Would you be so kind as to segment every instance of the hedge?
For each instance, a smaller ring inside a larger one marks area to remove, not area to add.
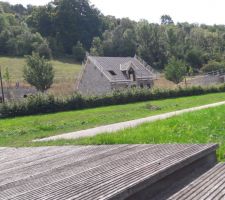
[[[214,93],[225,92],[225,85],[217,87],[212,87],[204,88],[200,87],[180,88],[172,90],[160,89],[151,90],[147,89],[137,89],[129,90],[122,92],[115,92],[109,95],[101,96],[95,96],[85,97],[78,94],[74,94],[65,98],[59,97],[54,97],[53,95],[41,94],[34,95],[22,100],[9,102],[0,105],[0,118],[12,117],[21,116],[33,115],[37,114],[52,113],[64,111],[79,110],[87,108],[94,108],[104,106],[123,104],[137,102],[170,98],[184,97],[187,96],[201,95],[210,93]]]

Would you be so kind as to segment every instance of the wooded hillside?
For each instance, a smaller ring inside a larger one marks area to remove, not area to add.
[[[28,5],[26,8],[21,5],[11,5],[7,3],[0,2],[0,55],[21,56],[33,53],[32,51],[38,52],[46,57],[57,56],[72,56],[77,60],[81,62],[85,55],[85,51],[89,51],[92,55],[109,56],[131,56],[138,55],[156,69],[164,69],[168,62],[173,57],[176,59],[181,60],[191,67],[193,71],[199,71],[203,66],[206,71],[221,69],[225,67],[224,61],[225,57],[225,25],[216,25],[212,26],[186,23],[174,23],[171,17],[167,15],[163,15],[161,19],[161,24],[152,24],[145,20],[137,22],[131,20],[127,18],[122,19],[118,19],[112,16],[105,16],[87,0],[56,0],[44,6],[34,6]]]

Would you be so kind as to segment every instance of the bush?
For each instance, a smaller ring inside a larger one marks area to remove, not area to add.
[[[209,72],[220,70],[225,70],[225,63],[223,62],[218,62],[213,60],[211,61],[210,61],[201,68],[201,71],[206,73]]]
[[[86,52],[84,48],[82,43],[78,41],[76,45],[77,46],[74,46],[72,50],[73,52],[74,57],[76,61],[80,62],[84,60],[86,55]]]
[[[51,49],[50,50],[48,43],[47,45],[47,41],[46,43],[40,44],[35,51],[36,52],[42,57],[44,57],[46,59],[51,59],[52,58],[52,54]]]
[[[184,78],[186,74],[187,70],[186,64],[181,60],[178,60],[174,58],[171,58],[169,61],[168,65],[165,68],[165,75],[166,79],[167,79],[177,84],[181,82]]]
[[[27,56],[26,59],[26,65],[24,68],[24,75],[23,73],[24,78],[28,83],[32,85],[39,91],[43,92],[49,89],[51,86],[53,82],[54,77],[54,73],[53,66],[43,57],[42,57],[37,53],[32,53],[32,56]]]
[[[84,97],[79,94],[75,94],[70,96],[66,98],[59,98],[49,95],[41,93],[36,95],[30,96],[23,100],[15,102],[7,102],[3,104],[0,104],[0,118],[22,116],[47,113],[51,113],[63,111],[78,110],[86,108],[94,108],[96,107],[113,105],[124,104],[143,101],[156,100],[169,98],[173,98],[189,96],[206,94],[211,93],[225,92],[225,85],[218,87],[214,87],[204,88],[200,87],[184,88],[179,88],[174,90],[160,89],[153,90],[145,89],[135,89],[129,90],[122,92],[115,92],[111,94],[103,96],[98,96]]]

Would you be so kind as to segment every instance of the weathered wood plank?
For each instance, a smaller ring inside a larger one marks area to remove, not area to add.
[[[204,174],[196,180],[191,183],[182,190],[170,197],[170,200],[200,200],[198,199],[207,200],[212,200],[224,199],[225,195],[225,163],[219,163],[213,168],[209,171]]]
[[[90,158],[103,152],[109,151],[113,149],[118,148],[118,146],[112,146],[108,148],[104,148],[99,146],[94,146],[96,147],[88,148],[66,148],[66,149],[65,153],[59,154],[55,153],[54,155],[50,153],[48,157],[43,159],[32,162],[21,166],[4,170],[3,169],[0,173],[0,185],[5,184],[12,180],[13,181],[15,181],[25,177],[34,176],[35,174],[39,174],[43,172],[52,170],[60,166],[63,166],[69,162],[73,162],[82,160],[86,158]]]
[[[153,183],[161,178],[166,176],[196,160],[210,152],[214,151],[218,147],[212,144],[208,145],[193,145],[175,144],[171,145],[125,145],[93,146],[61,147],[35,148],[31,148],[29,153],[28,149],[17,149],[16,153],[18,157],[11,158],[11,154],[15,153],[15,149],[7,149],[3,151],[4,161],[0,166],[0,199],[33,199],[55,199],[53,200],[62,199],[123,199],[129,194],[124,191],[132,189],[131,192],[135,192],[135,186],[149,179],[149,183]],[[9,160],[5,159],[7,153]],[[22,157],[25,153],[26,157]]]
[[[42,185],[44,181],[45,182],[51,183],[53,181],[63,179],[66,177],[71,176],[71,174],[81,172],[95,167],[102,164],[102,162],[106,162],[109,159],[113,160],[117,158],[126,156],[134,152],[135,149],[143,150],[144,148],[148,148],[144,146],[130,145],[129,146],[129,147],[125,146],[119,147],[110,151],[102,152],[103,153],[95,156],[93,156],[89,159],[85,159],[77,161],[73,161],[72,155],[69,161],[65,163],[60,163],[63,165],[56,166],[55,170],[50,170],[36,175],[32,175],[32,177],[29,177],[29,181],[25,179],[20,180],[12,182],[12,184],[8,184],[1,186],[0,187],[1,188],[8,188],[12,187],[15,189],[16,186],[19,186],[21,191],[21,186],[23,186],[27,189],[28,185],[30,187],[34,185],[34,187],[40,185]]]

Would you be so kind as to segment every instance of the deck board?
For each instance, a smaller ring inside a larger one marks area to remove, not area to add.
[[[183,189],[177,193],[170,197],[170,200],[188,200],[193,199],[191,200],[208,199],[214,199],[212,200],[219,199],[225,199],[225,163],[219,163],[214,167],[210,170],[191,183]]]
[[[0,157],[3,161],[0,165],[0,200],[11,199],[17,200],[26,199],[47,199],[51,200],[64,199],[111,199],[116,197],[122,199],[126,197],[125,191],[129,190],[135,193],[135,186],[147,180],[153,183],[159,179],[170,174],[186,165],[215,150],[218,146],[213,144],[203,145],[167,144],[169,145],[118,145],[58,147],[24,148],[15,149],[13,148],[0,149]]]

